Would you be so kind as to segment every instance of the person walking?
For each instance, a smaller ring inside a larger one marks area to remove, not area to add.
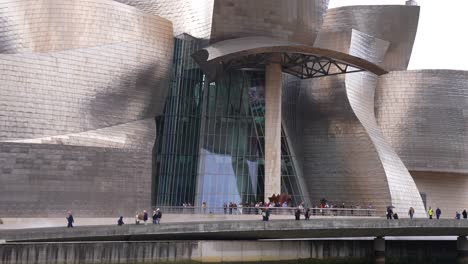
[[[429,219],[431,219],[433,218],[433,210],[430,206],[427,212],[429,217]]]
[[[227,209],[228,207],[227,203],[225,203],[223,204],[224,214],[227,214]]]
[[[413,207],[410,207],[409,211],[408,212],[409,217],[410,215],[410,219],[413,219],[413,216],[415,211]]]
[[[158,208],[157,207],[156,214],[156,224],[160,224],[161,219],[162,217],[162,213],[160,209]]]
[[[67,223],[67,228],[73,228],[74,219],[71,211],[68,211],[68,216],[66,217],[68,224]]]
[[[117,223],[119,225],[117,226],[122,226],[124,224],[123,220],[123,216],[120,216],[120,217]]]
[[[459,212],[457,211],[456,210],[456,214],[455,218],[458,220],[460,220],[460,216],[461,216]]]
[[[203,200],[202,205],[203,214],[206,214],[206,211],[207,205],[205,201],[204,202]]]
[[[137,226],[140,222],[140,216],[139,218],[140,215],[138,211],[137,210],[135,217],[135,224],[137,224]]]
[[[387,207],[387,216],[386,214],[387,218],[388,219],[392,219],[393,213],[393,211],[391,207],[389,207],[391,206]]]
[[[463,219],[467,219],[468,218],[468,214],[466,210],[466,209],[462,212],[463,218]]]
[[[436,210],[436,218],[439,219],[441,215],[441,211],[438,207]]]
[[[153,210],[152,221],[153,224],[157,224],[157,211],[155,210]]]
[[[308,220],[310,219],[310,208],[307,208],[305,212],[305,219]]]
[[[296,208],[295,215],[295,220],[300,220],[301,211],[302,210],[298,208],[297,210]]]
[[[269,219],[270,213],[268,208],[264,208],[262,211],[262,215],[263,221],[269,221]]]
[[[148,215],[147,211],[145,210],[144,209],[143,216],[143,220],[145,225],[147,225]]]

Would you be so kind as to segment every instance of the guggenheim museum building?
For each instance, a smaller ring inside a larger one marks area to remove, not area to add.
[[[247,204],[266,200],[274,194],[285,193],[291,196],[293,204],[315,205],[323,198],[338,204],[373,206],[382,213],[391,204],[403,217],[411,206],[419,217],[425,217],[426,206],[439,207],[447,213],[468,208],[468,72],[452,70],[407,70],[418,26],[420,8],[413,0],[397,5],[351,6],[329,9],[327,0],[0,0],[0,217],[62,216],[69,208],[79,216],[95,217],[125,215],[156,206],[179,206],[183,204],[218,206],[231,202]]]

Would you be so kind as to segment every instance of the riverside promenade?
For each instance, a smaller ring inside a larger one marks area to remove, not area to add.
[[[422,219],[414,219],[388,220],[380,218],[318,218],[309,220],[275,220],[264,222],[259,220],[229,221],[216,221],[138,225],[130,224],[122,226],[78,226],[72,229],[60,227],[7,230],[0,230],[0,256],[5,264],[30,263],[136,263],[178,262],[191,263],[270,261],[308,259],[339,259],[364,261],[359,263],[383,263],[392,258],[397,260],[417,258],[424,261],[427,257],[450,263],[468,263],[468,242],[466,238],[468,234],[468,221],[447,219],[434,220]],[[410,241],[403,239],[408,236],[418,237],[420,241]],[[445,241],[447,236],[453,237],[452,241]],[[385,237],[393,237],[388,242]]]

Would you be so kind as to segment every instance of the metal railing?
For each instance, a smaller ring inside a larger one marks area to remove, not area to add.
[[[291,207],[219,207],[215,207],[175,206],[158,206],[163,213],[168,214],[203,214],[210,215],[208,214],[223,215],[260,215],[263,210],[268,209],[271,215],[294,215],[299,208],[302,216],[306,213],[307,208]],[[377,216],[376,209],[348,208],[308,208],[310,216],[334,216],[357,217],[373,217]]]

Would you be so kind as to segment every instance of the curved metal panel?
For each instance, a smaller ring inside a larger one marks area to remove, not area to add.
[[[214,0],[114,0],[137,8],[149,13],[163,17],[171,21],[174,26],[174,34],[177,36],[184,33],[189,34],[197,38],[205,39],[209,39],[211,33],[213,12]]]
[[[211,36],[212,42],[242,37],[255,36],[264,36],[312,45],[315,39],[317,33],[322,24],[324,15],[328,6],[328,0],[257,0],[253,1],[249,0],[216,0],[213,15],[213,23]]]
[[[419,6],[373,6],[349,6],[336,8],[328,10],[317,39],[317,43],[323,42],[323,38],[328,39],[334,39],[338,40],[344,36],[342,32],[349,33],[353,28],[364,33],[386,41],[390,42],[390,46],[380,66],[389,71],[407,69],[411,54],[417,30],[419,15]],[[336,48],[336,44],[330,44],[330,46],[326,46],[318,44],[320,47],[333,49]]]
[[[323,197],[333,204],[340,205],[345,202],[346,206],[355,205],[366,206],[371,203],[380,213],[392,202],[385,173],[373,143],[364,127],[354,113],[347,95],[347,86],[344,75],[340,76],[331,76],[303,81],[300,88],[299,101],[300,108],[297,115],[302,127],[299,141],[302,151],[303,171],[304,179],[311,199],[316,205]]]
[[[1,1],[0,6],[0,16],[8,22],[0,25],[0,39],[6,39],[8,43],[0,53],[47,52],[64,50],[124,42],[147,43],[147,46],[164,46],[172,41],[172,24],[166,19],[142,12],[137,9],[113,1],[101,0],[85,1],[69,0],[57,1],[49,0],[27,1],[14,0],[10,1]]]
[[[467,132],[468,122],[468,71],[438,70],[417,70],[392,72],[379,78],[379,83],[376,95],[376,103],[377,119],[384,136],[400,156],[410,171],[433,171],[463,173],[468,173],[468,136]]]
[[[366,203],[373,203],[376,208],[383,211],[387,205],[393,204],[400,215],[404,217],[409,207],[413,206],[420,217],[425,215],[423,204],[417,188],[410,174],[396,154],[385,141],[376,123],[374,113],[374,94],[378,77],[369,73],[355,73],[342,76],[326,77],[315,80],[304,82],[303,92],[300,96],[301,100],[303,133],[301,143],[303,147],[303,161],[305,180],[312,200],[317,200],[324,197],[336,202],[354,203],[362,205]],[[349,46],[345,49],[351,54],[364,56],[368,61],[377,62],[382,60],[388,47],[388,42],[380,40],[354,29],[347,42]]]
[[[355,73],[346,75],[346,91],[352,109],[355,114],[365,129],[373,143],[384,170],[390,193],[392,205],[396,207],[396,211],[402,216],[406,216],[407,210],[412,206],[415,210],[415,216],[420,217],[425,217],[425,211],[420,194],[413,179],[404,164],[392,148],[385,140],[376,121],[374,107],[375,93],[378,77],[369,73]],[[362,55],[372,61],[380,61],[385,54],[384,50],[388,47],[388,44],[381,41],[376,41],[373,37],[360,34],[353,34],[351,44],[349,50],[349,54]]]
[[[406,217],[408,209],[413,206],[416,217],[425,217],[426,215],[424,206],[418,189],[413,179],[405,166],[394,150],[392,149],[391,145],[386,142],[377,124],[374,113],[374,96],[377,85],[377,76],[366,73],[357,73],[346,76],[346,89],[350,104],[355,114],[362,124],[373,143],[385,172],[391,197],[391,202],[400,216]]]
[[[150,46],[140,50],[136,44],[111,45],[79,50],[74,50],[51,54],[21,54],[0,56],[0,65],[2,85],[1,100],[4,107],[0,108],[0,121],[5,123],[0,132],[0,140],[24,139],[83,132],[152,117],[162,112],[167,90],[170,56],[170,41],[166,44],[167,54],[162,56],[154,52]]]
[[[173,41],[172,25],[169,21],[116,2],[100,0],[80,1],[67,0],[58,2],[53,0],[25,1],[6,1],[0,4],[0,17],[9,23],[0,25],[0,39],[5,40],[1,52],[11,54],[0,54],[0,193],[0,213],[12,216],[29,215],[59,216],[70,208],[82,216],[101,216],[132,215],[136,210],[150,207],[151,196],[152,145],[155,139],[155,129],[154,116],[161,113],[165,102],[172,57]]]

